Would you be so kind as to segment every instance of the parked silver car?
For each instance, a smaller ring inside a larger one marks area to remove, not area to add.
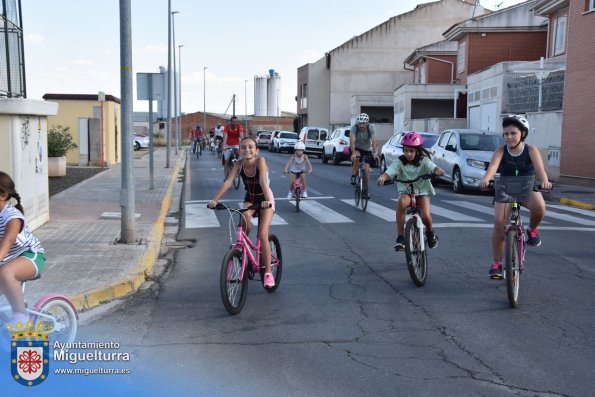
[[[341,161],[346,161],[350,160],[350,156],[343,153],[344,148],[349,147],[350,127],[339,127],[334,130],[328,139],[324,142],[323,147],[322,162],[326,164],[330,160],[336,165],[340,164]]]
[[[258,131],[257,130],[256,138],[255,138],[257,145],[257,147],[262,148],[262,147],[267,148],[268,148],[270,143],[271,143],[271,139],[272,131],[262,130]]]
[[[397,132],[382,146],[380,154],[380,167],[381,173],[384,173],[389,166],[403,154],[403,148],[401,142],[402,138],[408,132]],[[429,150],[437,140],[439,136],[439,134],[431,132],[416,132],[421,135],[423,139],[423,147]]]
[[[497,147],[505,145],[501,134],[487,131],[463,129],[451,129],[442,132],[438,140],[431,148],[433,162],[445,172],[439,179],[452,183],[452,187],[455,192],[462,192],[466,189],[478,189],[478,183],[483,177],[488,166],[494,151]]]

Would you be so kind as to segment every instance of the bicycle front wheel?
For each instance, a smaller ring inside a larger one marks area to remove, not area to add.
[[[39,307],[35,308],[35,311],[43,313],[34,317],[34,324],[41,322],[51,324],[53,329],[50,335],[51,342],[69,343],[74,341],[78,329],[77,314],[71,303],[65,299],[60,297],[54,297],[42,303]]]
[[[360,176],[356,176],[355,193],[355,204],[356,208],[358,206],[360,201],[361,187],[361,180]]]
[[[425,284],[427,277],[427,249],[421,250],[421,239],[425,237],[420,232],[415,217],[411,217],[407,222],[405,230],[405,250],[408,270],[412,280],[416,286],[420,287]]]
[[[276,235],[269,235],[269,243],[271,251],[271,270],[273,274],[275,281],[275,286],[271,288],[265,288],[265,290],[269,292],[273,292],[279,287],[281,279],[282,273],[282,268],[283,264],[281,246],[279,240]],[[261,280],[264,280],[265,267],[261,266],[260,271]]]
[[[505,263],[505,274],[507,289],[507,295],[510,306],[514,308],[518,306],[518,297],[520,282],[520,264],[521,258],[520,251],[520,247],[522,235],[520,237],[517,230],[511,230],[506,236]]]
[[[361,197],[360,202],[362,210],[365,212],[367,208],[368,200],[368,188],[367,184],[365,180],[365,176],[361,178],[360,195]]]
[[[248,278],[243,273],[241,252],[235,248],[231,248],[226,254],[223,260],[220,273],[220,291],[223,304],[228,313],[232,315],[238,314],[242,309],[246,301],[248,284]]]
[[[296,206],[296,212],[299,212],[299,208],[301,196],[301,188],[297,187],[294,190]]]

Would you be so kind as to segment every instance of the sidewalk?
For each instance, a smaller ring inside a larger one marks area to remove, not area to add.
[[[180,197],[182,184],[177,181],[185,159],[184,150],[178,151],[177,157],[173,146],[170,150],[170,168],[165,168],[166,148],[156,148],[154,155],[154,189],[149,190],[149,154],[134,160],[136,231],[137,244],[128,245],[115,243],[120,237],[121,225],[120,212],[121,164],[116,165],[50,198],[50,221],[33,232],[40,239],[46,252],[47,262],[40,279],[27,284],[27,302],[32,305],[41,297],[47,294],[62,294],[71,298],[79,311],[84,311],[136,291],[151,272],[159,256],[167,215],[174,196]],[[179,212],[179,200],[173,205],[172,212]],[[176,223],[175,234],[178,228]]]
[[[561,184],[554,184],[554,189],[549,193],[549,197],[546,197],[548,203],[557,203],[589,210],[595,210],[595,188],[591,187],[571,185]]]

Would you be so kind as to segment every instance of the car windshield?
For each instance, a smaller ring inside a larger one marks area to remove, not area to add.
[[[298,134],[296,133],[291,133],[287,132],[289,133],[281,133],[279,136],[279,138],[286,139],[298,139]]]
[[[502,136],[498,135],[472,134],[461,134],[461,150],[488,151],[493,151],[504,143]]]
[[[268,134],[269,133],[265,134],[261,134],[257,137],[260,139],[269,139],[271,135],[272,134]]]

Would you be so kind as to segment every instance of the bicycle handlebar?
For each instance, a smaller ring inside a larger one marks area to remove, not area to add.
[[[554,186],[552,185],[551,189],[543,189],[541,183],[534,183],[534,186],[541,191],[546,192],[548,192],[554,189]],[[481,189],[482,191],[491,190],[489,189],[493,190],[495,185],[495,181],[493,180],[494,179],[490,180],[486,189]]]
[[[435,177],[437,175],[434,173],[429,174],[421,175],[416,178],[412,180],[401,180],[396,178],[392,178],[392,179],[384,183],[384,185],[388,185],[393,184],[396,182],[398,182],[406,184],[413,183],[419,180],[424,179],[430,179]]]
[[[266,209],[261,206],[261,204],[254,204],[247,208],[236,208],[230,207],[223,203],[217,203],[215,207],[211,208],[208,203],[206,207],[215,210],[229,210],[239,212],[244,212],[249,210],[253,210]],[[272,207],[268,207],[266,208],[270,208]]]

